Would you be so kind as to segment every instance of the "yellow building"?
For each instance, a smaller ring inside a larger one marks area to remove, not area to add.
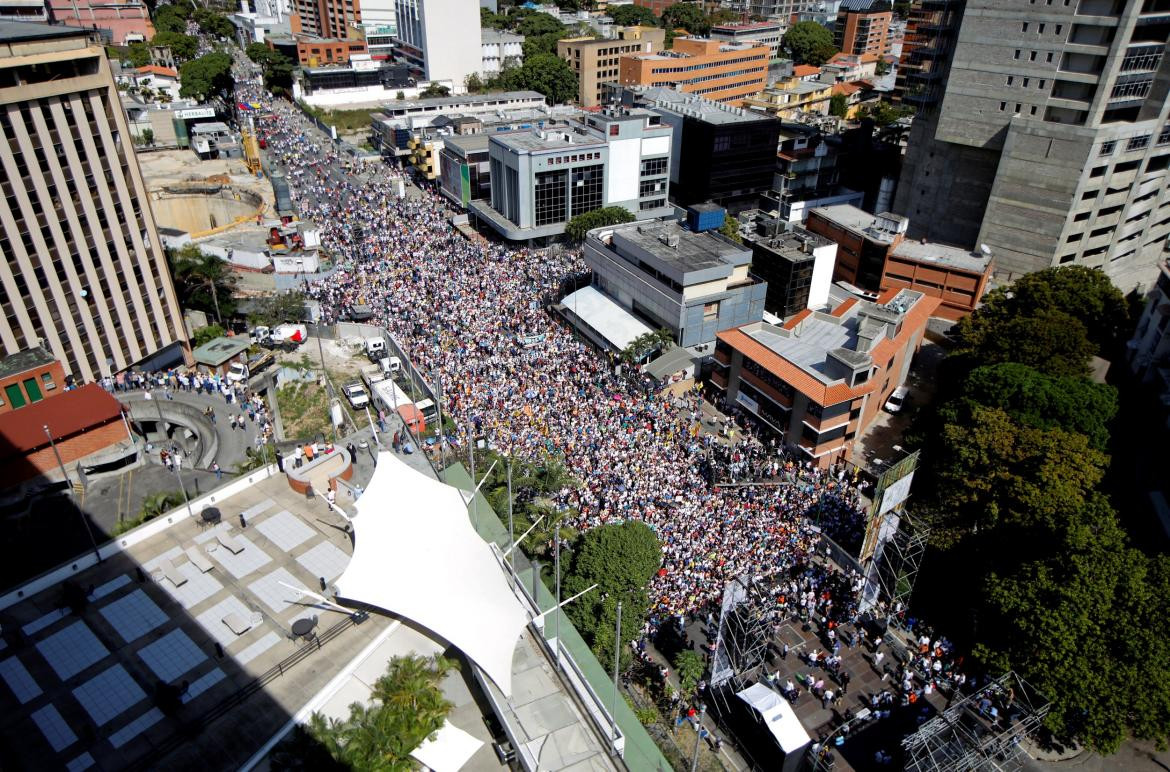
[[[413,137],[406,143],[410,152],[409,161],[427,180],[434,180],[438,178],[440,171],[440,153],[444,146],[443,140],[423,137]]]
[[[579,85],[578,102],[581,107],[594,107],[603,103],[602,84],[606,82],[617,82],[619,74],[619,61],[621,57],[633,54],[661,51],[664,45],[665,30],[649,27],[631,26],[621,28],[617,39],[596,39],[591,36],[559,40],[556,48],[558,56],[568,62],[578,77]]]
[[[803,80],[797,77],[792,77],[774,84],[755,96],[745,99],[744,107],[766,112],[783,120],[794,120],[800,113],[824,115],[828,114],[834,84],[815,80]]]

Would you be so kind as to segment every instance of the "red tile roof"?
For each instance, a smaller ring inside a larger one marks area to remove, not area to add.
[[[165,76],[174,78],[178,78],[178,73],[176,70],[156,65],[146,65],[135,69],[140,74],[149,74]]]
[[[122,405],[98,384],[89,384],[0,415],[0,459],[27,453],[47,445],[48,440],[43,427],[47,426],[56,441],[75,435],[117,419],[121,415]]]
[[[821,72],[819,67],[808,65],[796,65],[794,68],[794,77],[801,78],[817,75]]]

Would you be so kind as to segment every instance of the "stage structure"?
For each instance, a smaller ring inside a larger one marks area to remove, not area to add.
[[[1049,705],[1042,695],[1014,672],[1009,671],[925,723],[914,733],[904,738],[902,744],[907,772],[972,772],[976,771],[1013,772],[1022,768],[1028,758],[1020,746],[1021,741],[1039,728],[1048,712]]]
[[[888,617],[905,607],[911,595],[929,536],[929,528],[905,512],[905,504],[909,497],[912,482],[919,459],[919,451],[915,451],[893,465],[879,477],[875,490],[872,508],[859,558],[865,570],[866,580],[860,604],[862,611],[871,609],[884,599]]]
[[[768,592],[744,575],[733,579],[725,585],[711,679],[711,686],[719,687],[731,681],[735,692],[746,688],[757,672],[764,664],[771,632],[771,626],[768,616],[770,601]]]

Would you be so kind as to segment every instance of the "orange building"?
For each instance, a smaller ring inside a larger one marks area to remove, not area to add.
[[[297,35],[296,40],[298,61],[302,66],[315,67],[332,64],[348,64],[352,55],[369,53],[364,39],[347,39],[323,38],[301,35]]]
[[[711,384],[725,391],[726,397],[781,436],[785,444],[822,468],[851,455],[859,438],[864,435],[893,391],[905,382],[914,353],[920,348],[928,320],[941,301],[916,291],[890,289],[872,303],[850,298],[828,313],[805,309],[780,326],[757,322],[718,333]]]
[[[651,54],[641,54],[622,57],[619,68],[619,83],[629,86],[672,87],[684,92],[700,95],[714,101],[737,104],[745,98],[759,93],[766,87],[770,50],[765,44],[738,43],[689,37],[675,38],[672,50]]]
[[[61,393],[66,383],[62,364],[42,346],[17,352],[0,360],[0,413],[10,412]]]
[[[891,53],[890,25],[893,19],[889,4],[881,0],[843,0],[838,11],[834,36],[834,44],[842,53],[861,56],[863,61],[875,61]]]

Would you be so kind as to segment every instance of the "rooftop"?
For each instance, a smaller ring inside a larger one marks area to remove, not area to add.
[[[812,250],[832,245],[831,241],[797,226],[791,230],[781,231],[775,235],[746,237],[751,242],[782,258],[793,261],[800,261],[811,258]]]
[[[722,125],[775,119],[735,107],[706,99],[698,95],[678,91],[664,87],[644,86],[621,86],[623,90],[636,96],[639,102],[651,108],[698,119],[711,124]]]
[[[525,36],[509,32],[488,27],[481,28],[481,42],[485,44],[494,43],[524,42]]]
[[[898,244],[892,251],[892,255],[924,263],[933,263],[962,270],[981,273],[986,270],[992,260],[991,256],[978,252],[973,252],[957,247],[930,242],[915,241],[907,239]]]
[[[605,140],[592,134],[564,129],[547,131],[541,130],[514,132],[494,135],[494,139],[502,145],[521,151],[534,152],[583,147],[602,147],[606,145]]]
[[[722,33],[731,34],[756,31],[766,31],[779,30],[783,25],[779,22],[740,22],[715,25],[711,30],[712,33]]]
[[[52,25],[40,23],[9,21],[1,21],[0,26],[0,42],[11,43],[57,38],[80,37],[86,37],[90,34],[89,30],[59,25]]]
[[[535,91],[511,91],[472,95],[468,95],[401,100],[388,103],[381,112],[387,117],[405,114],[411,111],[428,110],[441,110],[445,108],[467,108],[477,106],[489,106],[521,101],[535,101],[544,102],[545,96]]]
[[[859,236],[886,243],[892,243],[896,235],[894,231],[882,226],[897,222],[903,224],[906,220],[903,216],[886,213],[876,216],[848,203],[814,208],[813,212],[845,229],[853,232]],[[878,222],[883,219],[887,222]]]
[[[121,415],[121,405],[101,385],[90,383],[79,388],[64,391],[58,395],[0,415],[0,444],[3,448],[0,460],[23,454],[47,445],[49,441],[44,429],[47,425],[55,439],[62,439],[116,419]]]
[[[889,3],[882,0],[841,0],[839,7],[839,11],[865,12],[887,12],[891,11]]]
[[[247,349],[251,343],[246,336],[238,336],[233,338],[223,337],[216,338],[196,348],[192,353],[196,363],[216,367],[231,359]]]
[[[55,356],[41,345],[14,353],[0,359],[0,378],[4,378],[57,361]]]
[[[734,267],[750,264],[752,256],[750,250],[714,232],[694,233],[675,220],[663,220],[621,225],[612,227],[612,239],[606,246],[625,258],[650,259],[655,268],[683,284],[690,284],[729,276]],[[611,230],[607,228],[592,232],[594,234]]]

